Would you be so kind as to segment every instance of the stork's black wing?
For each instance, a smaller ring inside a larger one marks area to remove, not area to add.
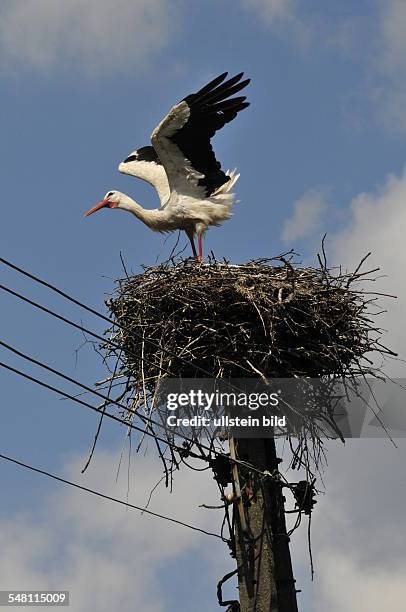
[[[240,111],[249,106],[245,96],[232,97],[248,85],[250,79],[242,80],[243,72],[225,81],[227,73],[223,73],[196,93],[189,95],[172,108],[168,114],[154,131],[151,138],[154,146],[167,173],[171,189],[184,194],[202,198],[206,197],[231,179],[221,169],[221,165],[216,158],[210,142],[215,133],[235,118]]]

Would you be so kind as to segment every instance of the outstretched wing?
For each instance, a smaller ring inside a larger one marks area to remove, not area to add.
[[[170,188],[178,193],[204,199],[231,179],[221,169],[221,165],[216,158],[210,142],[215,133],[235,118],[240,111],[249,106],[246,97],[231,97],[248,85],[251,79],[241,80],[243,73],[238,74],[226,81],[227,71],[212,81],[196,93],[189,95],[173,107],[153,132],[151,138],[154,148],[166,171]]]
[[[169,200],[170,190],[166,172],[154,148],[150,146],[145,146],[131,153],[124,161],[120,163],[118,168],[121,173],[136,177],[148,182],[156,189],[162,206]]]

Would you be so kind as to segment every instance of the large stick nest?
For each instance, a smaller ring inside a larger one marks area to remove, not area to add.
[[[120,327],[116,333],[123,351],[123,367],[134,380],[142,380],[152,392],[161,375],[189,378],[206,376],[228,378],[260,376],[267,377],[320,377],[324,375],[344,376],[364,374],[371,369],[363,358],[373,351],[387,352],[380,342],[380,333],[371,317],[369,306],[376,297],[353,286],[368,273],[345,273],[322,266],[318,268],[293,266],[284,256],[275,261],[254,261],[241,265],[213,262],[206,265],[184,264],[175,266],[168,263],[146,269],[144,273],[119,280],[116,295],[106,303]]]

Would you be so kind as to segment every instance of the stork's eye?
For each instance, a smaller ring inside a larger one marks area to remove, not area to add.
[[[111,193],[110,191],[107,195],[107,199],[108,198],[110,197],[115,193],[111,191]]]
[[[123,163],[125,163],[135,161],[137,160],[137,156],[138,155],[134,154],[132,155],[131,155],[125,159]]]

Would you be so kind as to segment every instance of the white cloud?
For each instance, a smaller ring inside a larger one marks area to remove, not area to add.
[[[322,219],[327,207],[325,196],[320,190],[313,189],[308,191],[298,200],[294,203],[292,216],[286,220],[284,224],[282,236],[283,240],[287,242],[303,239],[316,234],[320,228]]]
[[[395,448],[386,440],[348,440],[345,446],[338,442],[328,442],[327,447],[329,466],[323,478],[326,483],[326,496],[319,496],[312,522],[312,544],[316,575],[314,584],[304,584],[299,580],[298,588],[304,589],[301,598],[311,595],[313,602],[309,608],[314,612],[343,612],[377,612],[384,609],[401,610],[406,596],[406,584],[404,580],[406,565],[405,553],[406,537],[404,527],[404,489],[393,484],[403,480],[406,440],[398,440],[399,447]],[[309,574],[309,562],[306,543],[306,529],[303,525],[293,538],[294,559],[300,566],[305,576]]]
[[[377,319],[377,323],[386,330],[385,339],[386,344],[400,355],[402,359],[406,358],[406,326],[404,322],[404,312],[406,312],[406,285],[403,281],[406,264],[405,234],[406,220],[406,165],[399,177],[391,173],[382,185],[373,192],[360,194],[351,201],[346,212],[347,220],[346,228],[334,234],[328,233],[326,246],[328,250],[330,263],[350,270],[355,268],[367,253],[371,252],[364,269],[380,268],[379,278],[370,286],[370,290],[397,296],[396,299],[381,297],[380,306],[389,310]],[[285,241],[320,239],[321,222],[327,209],[326,199],[320,190],[310,190],[294,203],[293,214],[285,222],[282,236]],[[391,374],[406,377],[406,364],[388,361]]]
[[[381,21],[382,35],[384,43],[384,59],[386,66],[389,70],[400,69],[405,72],[406,64],[406,5],[404,0],[387,0],[381,7]]]
[[[337,13],[334,17],[329,16],[329,11],[317,10],[308,7],[305,2],[296,0],[241,0],[243,6],[258,16],[262,23],[276,31],[278,27],[291,42],[298,43],[301,51],[311,48],[317,51],[321,49],[333,50],[352,58],[354,66],[363,74],[357,87],[351,94],[347,94],[346,113],[353,124],[359,125],[363,121],[366,103],[375,121],[393,133],[403,133],[406,128],[406,2],[402,0],[388,0],[371,3],[371,10],[365,12],[354,6],[354,10]]]
[[[369,53],[373,60],[372,69],[373,78],[368,83],[378,119],[383,123],[385,127],[396,133],[406,131],[406,3],[402,0],[388,0],[378,5],[377,32],[373,37],[373,53]]]
[[[216,570],[221,571],[219,564],[210,557],[218,551],[223,551],[225,560],[227,551],[223,543],[212,538],[209,545],[208,537],[187,529],[118,505],[78,490],[55,484],[56,489],[36,511],[36,518],[28,511],[13,519],[0,519],[0,547],[3,552],[0,559],[0,572],[3,589],[70,589],[71,609],[77,612],[97,611],[109,612],[113,609],[136,609],[145,612],[164,612],[165,594],[159,578],[159,571],[172,572],[175,563],[181,572],[183,556],[199,551],[200,571],[207,570],[207,581],[215,593]],[[200,503],[218,503],[218,492],[212,479],[199,474],[199,487],[195,486],[196,473],[185,469],[175,479],[175,491],[171,494],[162,485],[155,493],[151,502],[150,509],[215,532],[219,531],[219,514],[213,521],[213,512],[197,508]],[[65,468],[67,478],[116,497],[126,499],[126,469],[122,469],[123,482],[115,483],[118,457],[106,452],[97,452],[87,476],[79,477],[83,459],[78,457]],[[150,490],[162,473],[158,463],[138,457],[131,475],[130,502],[144,507]]]
[[[369,567],[363,567],[359,565],[349,556],[329,551],[322,554],[319,562],[322,567],[322,589],[318,603],[317,611],[322,612],[327,609],[331,612],[376,612],[380,612],[384,609],[393,610],[401,609],[402,603],[406,597],[406,586],[404,578],[406,570],[406,564],[404,563],[395,568],[386,569],[383,567],[373,570]]]
[[[144,68],[149,59],[159,53],[168,41],[172,32],[173,22],[169,0],[117,0],[113,2],[106,0],[25,0],[19,3],[12,0],[4,0],[0,12],[0,54],[2,67],[12,70],[16,65],[22,64],[30,69],[49,70],[67,66],[79,73],[102,73],[120,69],[131,69],[132,73]]]
[[[294,12],[295,4],[294,0],[242,0],[244,5],[248,8],[259,12],[262,18],[263,18],[269,23],[278,20],[292,18]]]
[[[329,240],[334,262],[351,268],[355,267],[364,255],[371,251],[372,253],[367,265],[369,269],[379,267],[385,276],[371,286],[371,291],[375,290],[398,296],[397,300],[381,298],[381,302],[388,310],[387,314],[379,317],[379,324],[388,330],[386,342],[391,348],[400,353],[401,358],[406,358],[406,329],[404,315],[406,308],[406,286],[404,282],[406,263],[405,234],[406,219],[406,166],[400,176],[390,175],[383,186],[374,193],[362,193],[352,201],[349,211],[349,220],[347,228]],[[397,367],[392,363],[392,372],[405,377],[405,364],[398,363]]]
[[[303,0],[241,0],[243,7],[258,16],[262,23],[275,29],[279,27],[287,36],[289,40],[299,44],[301,52],[308,49],[311,45],[315,48],[326,47],[331,47],[343,53],[348,54],[359,44],[360,30],[363,25],[363,18],[355,13],[346,17],[331,19],[325,11],[317,11],[308,6]]]
[[[298,11],[297,0],[241,0],[242,6],[259,18],[262,24],[264,24],[268,27],[277,28],[291,41],[298,45],[302,50],[308,48],[314,37],[314,25],[311,18],[304,19],[300,16]]]

